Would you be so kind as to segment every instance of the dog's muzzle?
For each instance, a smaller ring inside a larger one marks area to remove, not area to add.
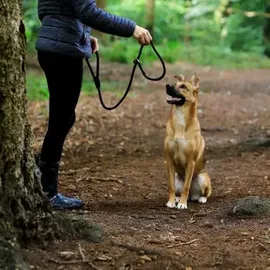
[[[168,84],[166,86],[166,91],[168,96],[167,98],[167,102],[170,104],[174,105],[181,106],[185,103],[186,99],[185,98],[180,92],[175,90],[175,89],[172,85]]]

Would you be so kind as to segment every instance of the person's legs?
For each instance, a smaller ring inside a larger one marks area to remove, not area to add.
[[[48,127],[44,141],[42,146],[42,150],[40,156],[39,165],[42,175],[41,180],[44,191],[51,200],[53,206],[61,208],[76,208],[82,206],[82,202],[75,199],[62,197],[58,192],[58,177],[59,165],[65,140],[68,133],[75,122],[75,110],[79,97],[81,89],[83,73],[83,66],[82,59],[41,52],[38,53],[38,58],[40,65],[46,76],[50,96],[49,99],[49,116]]]

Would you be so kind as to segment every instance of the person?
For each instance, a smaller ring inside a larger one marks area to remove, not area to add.
[[[64,196],[58,192],[58,177],[60,161],[66,136],[74,124],[76,119],[75,109],[78,101],[81,89],[83,76],[83,59],[88,58],[99,49],[98,43],[97,39],[91,36],[91,28],[95,29],[104,33],[128,38],[133,37],[142,45],[148,45],[152,39],[151,35],[147,29],[139,26],[133,21],[127,18],[111,14],[97,7],[95,0],[38,0],[38,14],[41,24],[35,47],[36,47],[39,65],[45,73],[49,94],[49,115],[47,131],[43,142],[41,152],[36,155],[36,163],[41,173],[41,182],[43,190],[49,199],[53,208],[70,209],[81,208],[84,204],[81,200],[74,198]]]

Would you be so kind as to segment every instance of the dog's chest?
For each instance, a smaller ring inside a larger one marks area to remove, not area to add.
[[[179,109],[178,109],[175,114],[175,118],[176,118],[175,120],[176,124],[181,126],[185,127],[186,124],[183,112]]]
[[[175,162],[183,164],[185,164],[186,160],[186,156],[185,153],[188,147],[188,141],[185,137],[184,133],[182,132],[186,129],[185,128],[186,123],[184,115],[181,109],[177,109],[175,115],[175,124],[178,126],[176,130],[180,131],[179,132],[175,132],[174,143],[174,151],[173,155]]]
[[[170,152],[171,155],[176,165],[178,164],[184,166],[186,163],[186,158],[187,152],[189,145],[188,141],[184,138],[174,138],[169,141],[168,144]]]

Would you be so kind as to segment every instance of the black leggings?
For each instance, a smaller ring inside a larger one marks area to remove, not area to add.
[[[79,97],[82,85],[83,71],[83,61],[81,58],[66,56],[43,52],[38,52],[38,61],[46,76],[49,93],[49,116],[48,127],[41,151],[41,161],[48,163],[52,163],[60,161],[61,156],[65,139],[68,133],[75,122],[76,119],[75,110]]]

